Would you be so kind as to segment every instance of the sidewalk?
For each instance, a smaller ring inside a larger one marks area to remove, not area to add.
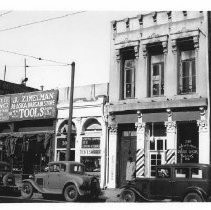
[[[115,188],[108,188],[110,189],[106,188],[108,189],[102,190],[103,194],[103,196],[106,200],[106,202],[121,202],[120,198],[116,196],[121,193],[121,189]]]

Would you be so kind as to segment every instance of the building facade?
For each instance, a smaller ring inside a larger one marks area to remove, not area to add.
[[[195,163],[210,163],[209,113],[208,102],[209,89],[208,85],[209,81],[208,66],[208,40],[207,36],[208,32],[207,13],[194,11],[164,11],[156,12],[144,13],[135,17],[111,22],[111,52],[109,104],[107,108],[109,118],[108,123],[109,133],[108,137],[109,153],[108,187],[113,188],[120,186],[125,182],[125,174],[127,158],[131,155],[136,162],[136,177],[151,177],[155,176],[155,166],[160,164],[194,162]]]
[[[73,117],[72,126],[71,147],[70,156],[70,160],[78,161],[85,164],[86,172],[98,176],[100,179],[100,186],[103,187],[105,186],[106,178],[106,154],[107,148],[106,144],[107,134],[107,125],[104,112],[104,107],[107,100],[108,92],[108,84],[107,83],[103,84],[99,84],[75,87],[74,90]],[[69,95],[70,87],[59,89],[58,111],[58,115],[56,127],[55,149],[54,156],[54,160],[65,160],[66,147],[67,141],[68,122],[69,114]]]
[[[10,162],[15,173],[24,174],[22,175],[32,174],[36,172],[44,170],[48,163],[53,157],[55,125],[57,114],[56,108],[58,96],[58,90],[49,90],[47,91],[39,91],[22,93],[1,95],[0,98],[0,160],[3,161]]]

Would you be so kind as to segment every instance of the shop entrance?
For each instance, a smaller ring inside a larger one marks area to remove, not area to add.
[[[133,161],[136,161],[136,152],[137,142],[136,131],[123,131],[122,134],[122,136],[120,140],[120,150],[119,157],[120,155],[119,168],[119,186],[124,185],[126,182],[126,169],[127,161],[129,157],[132,157]]]
[[[157,165],[165,164],[165,152],[167,149],[167,144],[166,129],[164,125],[164,123],[150,123],[148,126],[150,133],[150,143],[149,148],[150,146],[149,159],[149,173],[150,177],[155,177],[156,173],[156,171],[155,169]]]
[[[199,152],[198,148],[199,144],[199,138],[198,127],[196,121],[188,122],[178,122],[177,125],[177,162],[180,163],[198,163],[199,159]]]

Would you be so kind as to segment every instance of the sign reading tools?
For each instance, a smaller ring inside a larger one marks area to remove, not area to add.
[[[0,121],[16,121],[23,120],[38,119],[55,118],[57,113],[56,108],[57,101],[58,91],[54,90],[49,90],[51,91],[43,91],[26,93],[14,94],[9,95],[0,97]]]

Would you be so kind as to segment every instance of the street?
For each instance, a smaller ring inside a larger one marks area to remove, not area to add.
[[[47,199],[44,199],[41,194],[35,193],[34,194],[32,198],[27,200],[22,198],[20,195],[6,195],[2,193],[0,195],[0,203],[62,203],[66,202],[63,198],[62,196],[51,196]],[[94,200],[90,200],[90,198],[86,197],[82,197],[76,202],[81,203],[93,203],[112,202],[120,202],[119,198],[117,196],[119,190],[115,189],[110,189],[103,192],[103,194],[99,198]]]

